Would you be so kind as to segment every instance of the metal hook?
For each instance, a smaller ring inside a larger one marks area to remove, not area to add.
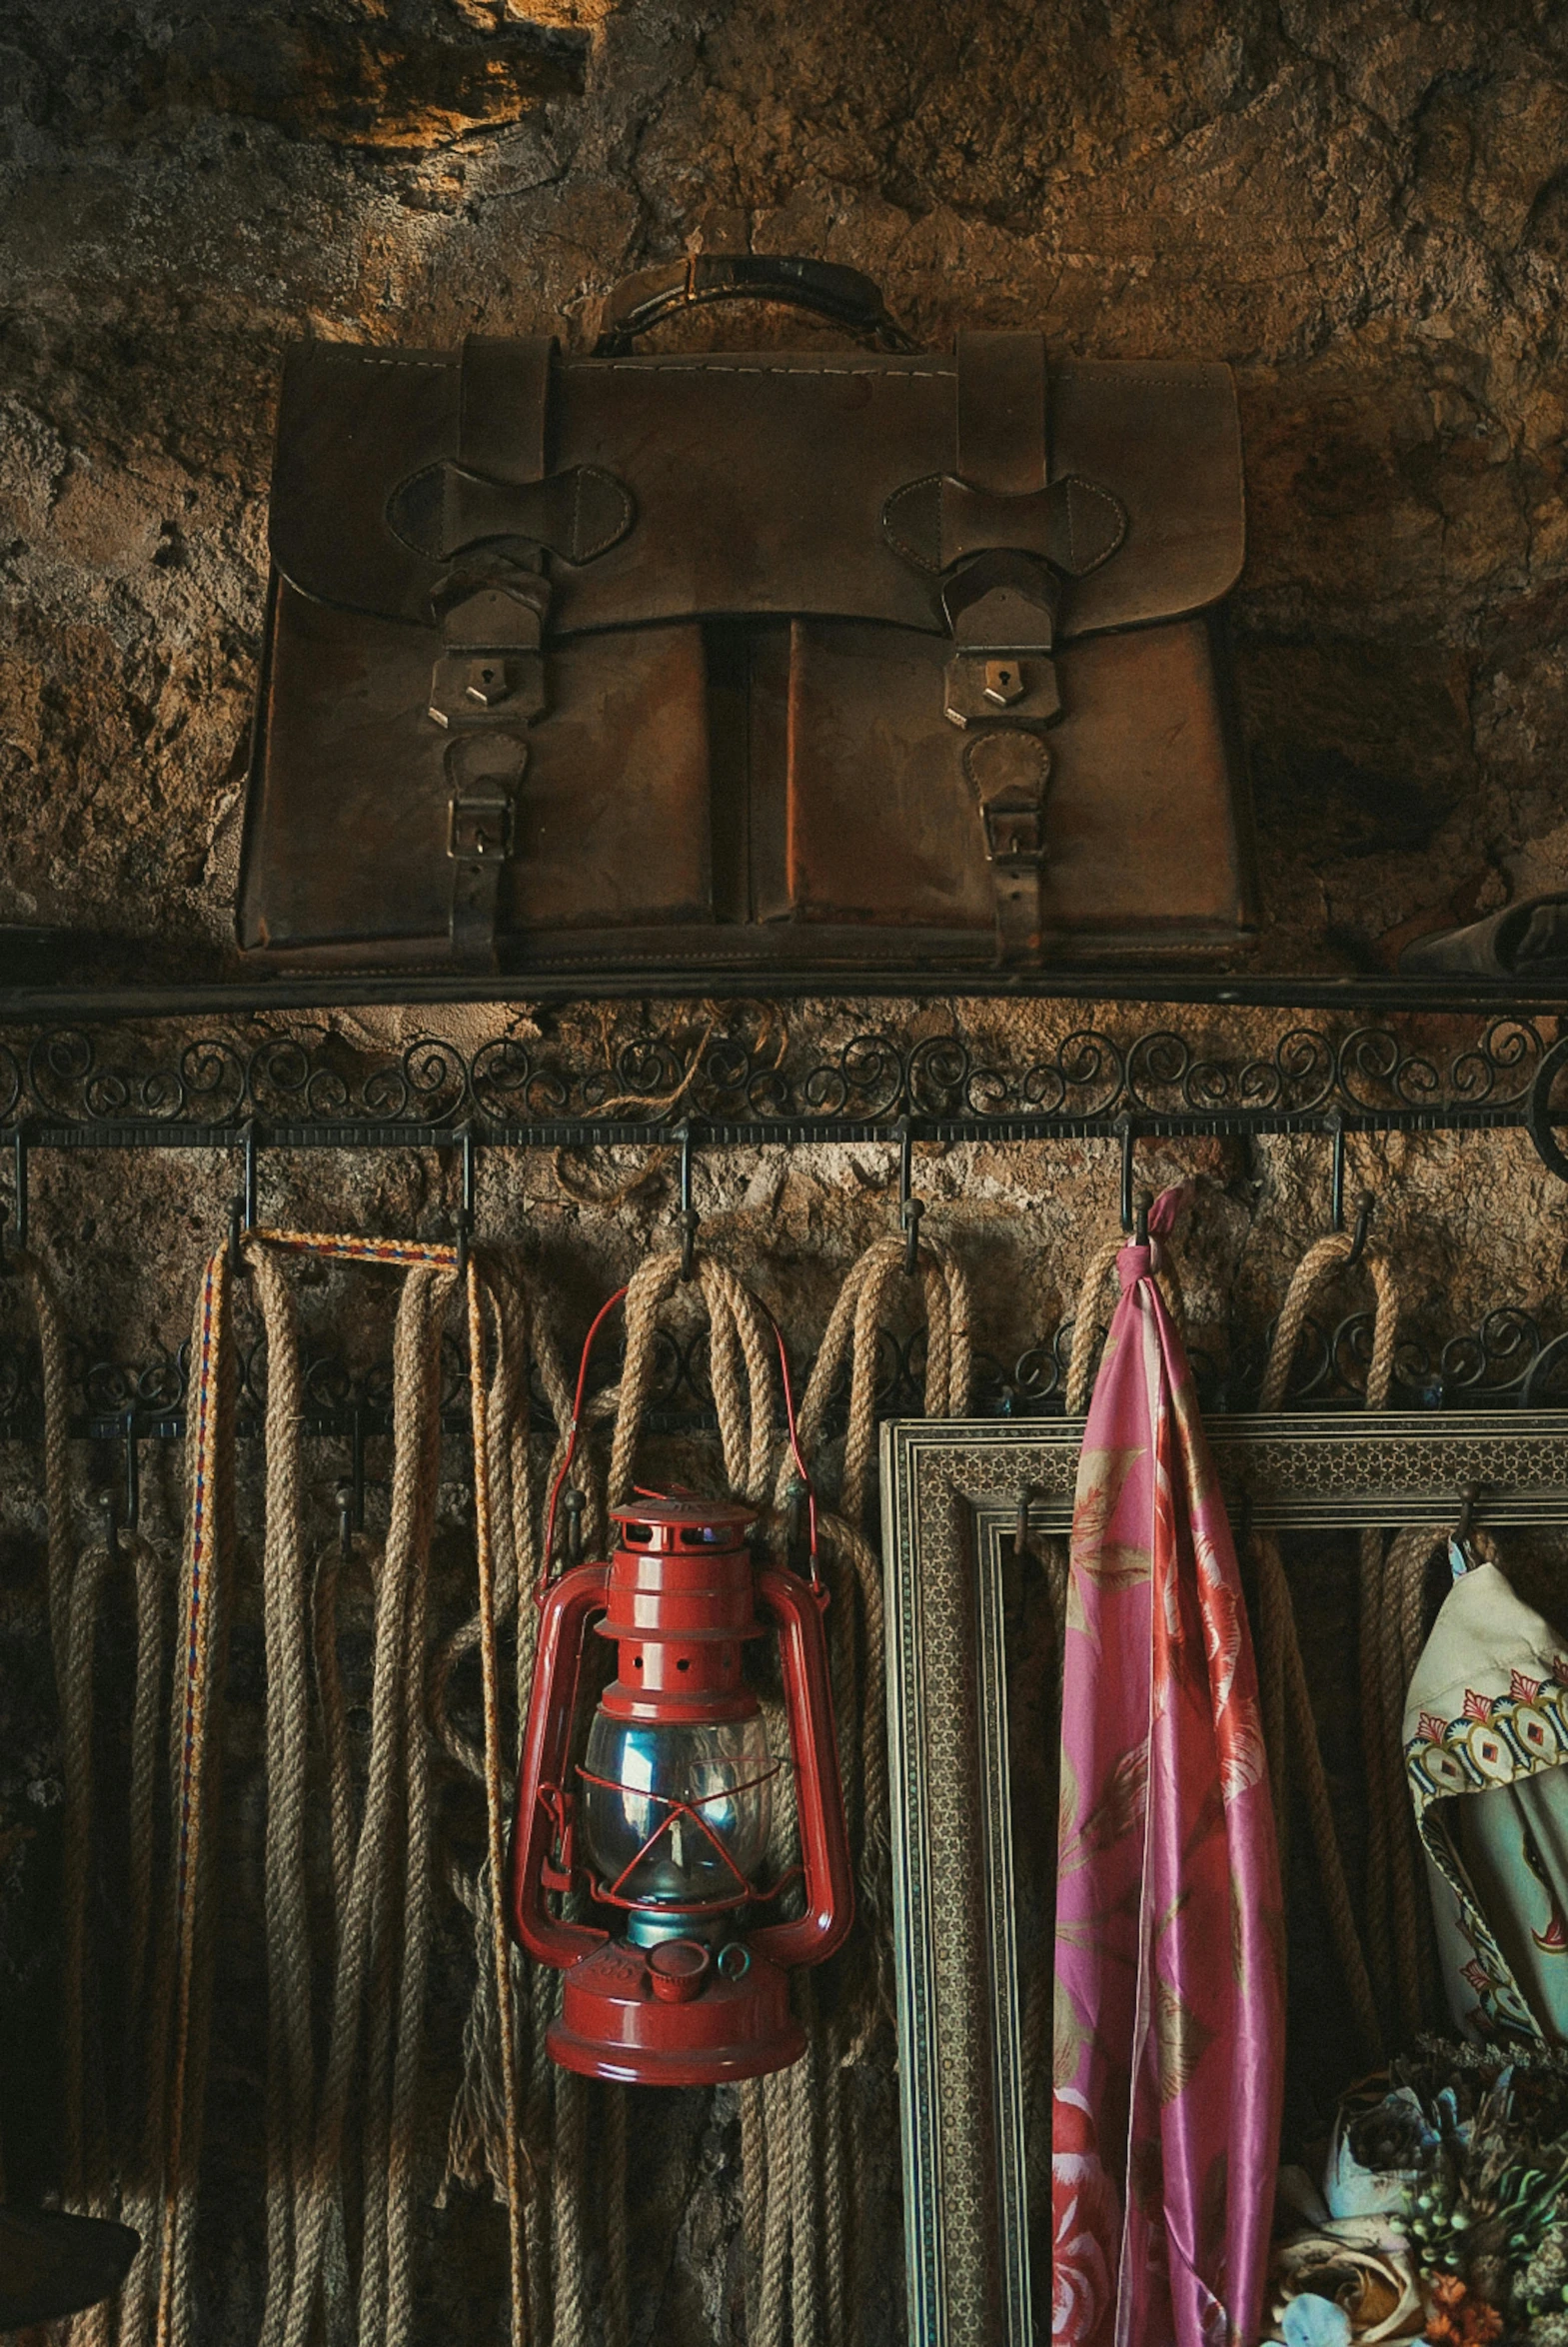
[[[1342,1112],[1333,1109],[1324,1117],[1324,1128],[1332,1140],[1330,1188],[1330,1230],[1336,1235],[1344,1230],[1345,1133]]]
[[[1375,1198],[1371,1192],[1362,1192],[1357,1201],[1357,1216],[1350,1248],[1345,1258],[1345,1267],[1353,1267],[1361,1261],[1366,1247],[1370,1221],[1375,1205]]]
[[[1145,1188],[1136,1195],[1133,1234],[1133,1241],[1136,1246],[1145,1247],[1149,1244],[1149,1217],[1153,1202],[1152,1193]]]
[[[564,1493],[562,1503],[566,1519],[566,1545],[569,1564],[575,1566],[582,1562],[584,1547],[584,1524],[585,1496],[581,1489],[573,1484]]]
[[[349,1413],[349,1434],[351,1457],[350,1477],[338,1485],[341,1551],[346,1562],[351,1554],[353,1536],[364,1532],[366,1483],[365,1458],[366,1440],[363,1395],[356,1389]]]
[[[1453,1537],[1456,1544],[1463,1547],[1469,1539],[1475,1509],[1484,1487],[1481,1483],[1472,1480],[1463,1486],[1460,1493],[1460,1512],[1454,1530]]]
[[[13,1257],[19,1257],[25,1252],[28,1241],[28,1205],[29,1140],[26,1125],[18,1125],[14,1135],[15,1170],[11,1248]],[[9,1267],[0,1241],[0,1270]]]
[[[1121,1151],[1120,1174],[1120,1223],[1124,1233],[1132,1232],[1134,1225],[1134,1202],[1133,1195],[1135,1131],[1130,1117],[1124,1114],[1116,1120],[1115,1128],[1120,1138]]]
[[[477,1148],[472,1123],[467,1123],[458,1135],[462,1156],[462,1201],[457,1218],[456,1239],[456,1269],[459,1280],[463,1280],[467,1274],[470,1244],[474,1228],[477,1187]]]
[[[688,1119],[679,1130],[680,1156],[680,1210],[679,1219],[682,1235],[681,1267],[680,1276],[683,1283],[689,1283],[695,1275],[695,1252],[700,1216],[693,1202],[693,1153],[694,1139],[692,1125]]]
[[[129,1405],[122,1414],[122,1433],[124,1445],[125,1491],[124,1523],[128,1530],[135,1531],[139,1528],[140,1505],[139,1462],[137,1412],[134,1405]]]
[[[900,1150],[899,1171],[899,1227],[905,1238],[903,1269],[907,1277],[914,1277],[918,1272],[919,1228],[925,1204],[912,1194],[912,1132],[907,1117],[899,1121]]]
[[[112,1489],[106,1489],[99,1494],[99,1504],[104,1520],[104,1535],[106,1550],[112,1562],[119,1562],[121,1555],[118,1518],[115,1494]]]
[[[786,1559],[791,1570],[801,1572],[801,1560],[808,1555],[808,1486],[797,1473],[788,1480],[785,1493],[785,1529]],[[808,1577],[808,1570],[800,1577]]]
[[[255,1229],[257,1221],[258,1185],[258,1145],[254,1120],[247,1120],[242,1133],[243,1157],[243,1194],[231,1202],[228,1258],[230,1273],[236,1277],[247,1276],[249,1268],[243,1253],[242,1239]]]

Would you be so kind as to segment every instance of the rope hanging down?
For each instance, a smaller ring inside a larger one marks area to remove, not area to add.
[[[307,2347],[324,2319],[326,2340],[406,2347],[413,2330],[412,2228],[416,2110],[432,1928],[432,1806],[426,1725],[428,1572],[439,1465],[442,1325],[458,1272],[456,1249],[260,1231],[243,1241],[268,1345],[267,1482],[262,1584],[267,1676],[266,1935],[269,1991],[266,2347]],[[157,1961],[139,2175],[128,2162],[121,2203],[147,2235],[150,2282],[122,2299],[121,2347],[180,2347],[192,2337],[192,2263],[211,2018],[220,1713],[226,1622],[232,1601],[235,1357],[229,1334],[233,1268],[224,1248],[204,1268],[195,1327],[189,1523],[173,1715],[173,1873]],[[368,1777],[357,1831],[336,1635],[338,1560],[319,1565],[309,1593],[304,1549],[299,1342],[281,1257],[290,1252],[404,1268],[394,1347],[392,1501],[384,1556],[371,1569],[374,1600]],[[532,1557],[533,1502],[527,1451],[528,1314],[520,1280],[490,1257],[467,1266],[475,1409],[480,1603],[476,1631],[485,1683],[488,1844],[480,1923],[502,2039],[500,2136],[520,2147],[526,2118],[510,2029],[511,1964],[492,1887],[508,1787],[501,1743],[495,1621],[516,1603],[519,1553]],[[311,2027],[305,1824],[311,1614],[329,1792],[332,1982],[319,2081]],[[83,1686],[79,1663],[104,1569],[88,1558],[73,1590],[55,1562],[52,1611],[70,1637],[70,1688]],[[155,1584],[137,1547],[140,1752],[156,1735]],[[506,2193],[512,2213],[513,2338],[527,2339],[531,2247],[523,2238],[524,2185],[515,2150]],[[362,2134],[358,2274],[351,2278],[344,2199],[345,2153],[356,2113]],[[150,1897],[150,1832],[132,1865],[132,1982],[146,1970],[148,1931],[136,1918]],[[82,1774],[83,1703],[74,1693],[69,1710],[73,1781]],[[152,1775],[145,1759],[133,1767],[132,1816],[148,1808]],[[486,1337],[495,1340],[496,1373],[485,1387]]]
[[[64,1325],[53,1283],[41,1258],[28,1254],[21,1261],[39,1337],[42,1379],[51,1643],[62,1724],[64,1798],[62,1874],[63,2201],[69,2209],[96,2216],[141,2214],[140,2135],[134,2119],[144,2088],[154,1886],[160,1702],[164,1662],[166,1571],[158,1552],[139,1531],[127,1531],[76,1556],[69,1520],[67,1358]],[[135,1629],[129,1778],[125,1822],[127,1857],[122,1958],[114,1967],[120,2023],[118,2107],[107,2106],[107,1983],[97,1966],[90,1912],[95,1869],[94,1652],[102,1598],[117,1567],[130,1576]],[[114,2331],[113,2306],[106,2301],[75,2318],[70,2330],[75,2347],[107,2347]],[[146,2252],[126,2288],[145,2286]]]
[[[536,1609],[520,1601],[542,1566],[529,1431],[531,1357],[561,1427],[571,1424],[571,1397],[523,1279],[498,1256],[475,1255],[466,1268],[479,1553],[477,1611],[431,1656],[425,1617],[439,1455],[441,1327],[459,1271],[455,1248],[261,1230],[243,1240],[268,1350],[266,1507],[261,1581],[267,1670],[265,1900],[269,2000],[266,2347],[411,2340],[413,2125],[432,1923],[433,1813],[425,1727],[486,1794],[486,1854],[476,1874],[449,1864],[449,1878],[474,1917],[480,1966],[449,2146],[448,2181],[488,2180],[509,2208],[513,2347],[626,2346],[625,2097],[557,2074],[543,2047],[557,1981],[512,1953],[497,1888],[513,1756],[506,1750],[500,1636],[517,1616],[517,1717],[527,1713]],[[121,2204],[148,2244],[120,2306],[119,2347],[190,2347],[195,2229],[212,2012],[222,1691],[234,1576],[234,1265],[226,1247],[205,1265],[194,1326],[190,1499],[171,1723],[172,1858],[160,1930],[152,1931],[161,1578],[146,1542],[127,1541],[139,1626],[132,1816],[147,1819],[131,1861],[130,1980],[153,1990],[143,2035],[147,2106],[133,2156],[105,2165],[91,2113],[79,2123],[84,2195],[117,2164]],[[872,1247],[845,1279],[802,1409],[800,1441],[813,1447],[847,1357],[851,1383],[840,1514],[822,1518],[823,1555],[833,1576],[832,1665],[844,1779],[851,1792],[869,1974],[828,2029],[813,2019],[808,2059],[743,2097],[747,2231],[759,2259],[751,2328],[758,2339],[808,2347],[855,2337],[845,2165],[845,2081],[887,2008],[887,1841],[879,1566],[861,1531],[874,1441],[877,1327],[889,1285],[903,1272],[901,1240]],[[310,1572],[305,1549],[300,1338],[282,1259],[292,1253],[403,1269],[394,1356],[394,1480],[385,1555],[368,1554],[373,1613],[368,1772],[358,1826],[336,1636],[342,1553],[334,1545]],[[727,1484],[760,1508],[791,1480],[776,1431],[777,1330],[736,1274],[704,1255],[696,1279],[711,1322],[713,1377]],[[110,1559],[73,1560],[64,1508],[64,1343],[42,1271],[34,1279],[52,1420],[50,1589],[83,1836],[90,1833],[91,1686],[80,1667]],[[595,1516],[630,1489],[635,1445],[654,1379],[659,1313],[680,1283],[680,1255],[649,1258],[629,1289],[626,1363],[619,1386],[587,1407],[587,1424],[614,1417],[608,1474],[584,1478]],[[330,1981],[320,2075],[313,2036],[305,1831],[312,1656],[328,1795]],[[926,1409],[943,1415],[967,1406],[967,1292],[956,1264],[926,1245],[919,1264],[927,1311]],[[589,2302],[585,2181],[592,2097],[603,2093],[600,2193],[612,2206],[598,2320]],[[452,1670],[477,1648],[483,1689],[483,1751],[446,1716]],[[359,2121],[361,2223],[350,2224],[344,2199],[355,2120]]]
[[[1332,1812],[1289,1586],[1278,1541],[1272,1533],[1253,1535],[1258,1590],[1260,1692],[1284,1879],[1288,1880],[1289,1783],[1292,1766],[1299,1769],[1331,1934],[1368,2061],[1381,2058],[1390,1964],[1387,1896],[1390,1819],[1384,1784],[1374,1781],[1374,1760],[1382,1734],[1382,1701],[1378,1664],[1383,1560],[1381,1535],[1369,1527],[1360,1540],[1360,1684],[1368,1785],[1367,1913],[1371,1966],[1357,1929]],[[1274,1332],[1259,1405],[1266,1412],[1279,1411],[1302,1329],[1318,1290],[1351,1259],[1355,1240],[1347,1233],[1332,1233],[1310,1248],[1292,1275]],[[1390,1265],[1374,1250],[1363,1257],[1375,1294],[1373,1346],[1366,1387],[1366,1407],[1376,1411],[1387,1407],[1397,1335],[1400,1298]]]
[[[859,1932],[838,1963],[841,1987],[831,2017],[812,2020],[806,2059],[782,2076],[742,2086],[744,2201],[748,2247],[761,2269],[752,2333],[763,2347],[782,2347],[786,2260],[791,2347],[853,2347],[860,2334],[861,2291],[854,2285],[854,2217],[868,2212],[868,2152],[852,2075],[892,2016],[889,1836],[884,1687],[884,1613],[880,1558],[864,1531],[875,1442],[879,1329],[906,1271],[903,1238],[879,1238],[849,1267],[832,1310],[800,1407],[797,1439],[817,1479],[826,1414],[848,1369],[848,1414],[836,1510],[817,1513],[822,1559],[833,1595],[826,1618],[840,1768],[855,1866]],[[967,1281],[960,1265],[944,1248],[922,1240],[916,1267],[926,1315],[924,1414],[966,1415],[972,1375]],[[777,1478],[776,1509],[787,1506],[788,1460]],[[820,2006],[813,1980],[799,1985]]]

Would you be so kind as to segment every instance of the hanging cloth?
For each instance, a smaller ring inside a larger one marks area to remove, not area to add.
[[[1055,2342],[1068,2347],[1219,2347],[1255,2337],[1267,2258],[1282,2090],[1281,1908],[1276,1847],[1252,1655],[1230,1534],[1180,1340],[1156,1282],[1160,1250],[1152,1243],[1119,1250],[1121,1288],[1087,1421],[1076,1490],[1065,1646],[1055,1955],[1056,2001],[1052,2143]],[[1165,1192],[1150,1215],[1151,1233],[1169,1229],[1179,1193]]]
[[[1406,1772],[1428,1871],[1442,1980],[1451,2012],[1462,2033],[1476,2042],[1514,2035],[1568,2041],[1568,1651],[1546,1620],[1523,1602],[1495,1562],[1470,1563],[1466,1551],[1453,1546],[1456,1575],[1411,1679],[1404,1722]]]

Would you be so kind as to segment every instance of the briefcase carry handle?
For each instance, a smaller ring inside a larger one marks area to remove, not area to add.
[[[865,275],[847,266],[798,257],[703,253],[640,271],[621,281],[606,299],[596,357],[625,357],[637,338],[683,310],[714,303],[743,300],[775,302],[826,318],[860,340],[885,351],[908,354],[918,347],[889,314],[878,286]]]

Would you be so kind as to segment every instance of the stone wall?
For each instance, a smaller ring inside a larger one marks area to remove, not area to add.
[[[1253,959],[1264,968],[1343,973],[1382,968],[1403,938],[1568,882],[1565,740],[1562,263],[1568,232],[1568,27],[1553,0],[1076,0],[1069,6],[578,0],[12,0],[0,13],[0,921],[78,927],[102,940],[81,965],[108,974],[199,978],[227,970],[249,710],[262,622],[271,417],[281,349],[298,335],[445,346],[467,332],[550,331],[581,348],[606,290],[629,269],[734,235],[867,269],[916,336],[940,347],[959,323],[1045,323],[1066,352],[1225,358],[1237,370],[1247,461],[1250,555],[1235,611],[1238,688],[1258,811],[1267,923]],[[0,2097],[13,2190],[36,2193],[54,2174],[51,2045],[60,1752],[44,1655],[37,1448],[4,1443],[3,2004],[22,2089]],[[1428,1351],[1506,1302],[1557,1328],[1566,1228],[1558,1191],[1521,1134],[1354,1141],[1350,1186],[1367,1182]],[[200,1258],[224,1226],[233,1162],[189,1153],[38,1158],[31,1215],[85,1361],[139,1362],[184,1340]],[[1004,1366],[1056,1329],[1117,1202],[1113,1144],[922,1150],[927,1221],[970,1265],[978,1344]],[[1173,1141],[1139,1151],[1148,1178],[1198,1178],[1183,1257],[1193,1337],[1220,1379],[1258,1342],[1296,1256],[1326,1220],[1326,1142]],[[697,1186],[709,1236],[778,1309],[798,1358],[817,1342],[841,1269],[894,1215],[891,1152],[860,1144],[703,1157]],[[737,2335],[735,2118],[687,2098],[654,2112],[634,2248],[636,2338],[687,2347]],[[522,1240],[552,1281],[570,1347],[611,1282],[672,1229],[672,1168],[531,1154],[484,1165],[481,1226]],[[255,1620],[244,1626],[237,1780],[252,1784],[233,1851],[238,2012],[218,2090],[202,2337],[243,2340],[259,2310],[255,1905]],[[297,1223],[447,1234],[458,1195],[451,1153],[267,1157],[263,1213]],[[1051,1053],[1076,1025],[1162,1025],[1157,1009],[816,1004],[784,1013],[790,1050],[837,1049],[862,1024],[910,1041],[953,1031],[1014,1067]],[[712,1014],[687,1005],[333,1016],[346,1049],[376,1055],[443,1031],[471,1052],[492,1034],[589,1053],[671,1027],[690,1051]],[[494,2335],[502,2242],[494,2212],[463,2197],[428,2223],[421,2321],[463,2341]],[[890,2080],[882,2070],[873,2202],[861,2242],[873,2347],[899,2336]],[[468,1959],[464,1926],[444,1920],[424,2184],[434,2182]],[[307,1292],[310,1323],[363,1368],[386,1354],[386,1318],[333,1279]],[[1344,1753],[1346,1617],[1314,1594],[1310,1631],[1326,1716]],[[1288,1020],[1182,1013],[1204,1050],[1269,1053]],[[172,1554],[179,1460],[148,1447],[148,1522]],[[456,1604],[466,1565],[460,1459],[445,1492],[444,1602]],[[172,1024],[122,1049],[166,1066],[201,1030]],[[115,1461],[77,1453],[78,1530]],[[791,337],[768,316],[724,319],[718,340]],[[338,1454],[319,1459],[312,1500],[328,1533]],[[1441,1056],[1469,1031],[1437,1021],[1418,1036]]]

